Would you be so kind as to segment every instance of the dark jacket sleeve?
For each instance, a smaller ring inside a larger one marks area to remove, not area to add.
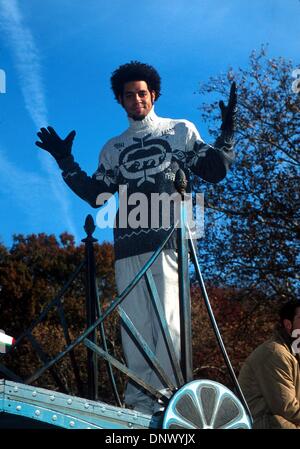
[[[104,163],[104,159],[100,157],[99,165],[97,171],[92,176],[88,176],[80,167],[79,164],[75,162],[73,156],[71,155],[57,162],[62,171],[62,176],[67,185],[81,198],[89,203],[94,208],[100,207],[103,203],[98,195],[107,194],[113,195],[117,190],[117,185],[114,178],[114,171]]]
[[[223,133],[219,136],[213,146],[205,143],[201,138],[197,130],[193,124],[190,125],[187,135],[186,152],[187,156],[186,160],[188,166],[192,172],[208,182],[216,183],[225,178],[230,166],[233,162],[235,156],[233,148],[233,139],[231,136],[227,136]]]
[[[294,381],[296,362],[293,360],[294,356],[290,354],[285,354],[279,351],[275,352],[265,359],[265,363],[261,363],[260,365],[255,367],[256,371],[256,376],[265,400],[271,412],[275,415],[279,415],[291,422],[297,425],[300,425],[300,409],[299,396],[297,399]]]

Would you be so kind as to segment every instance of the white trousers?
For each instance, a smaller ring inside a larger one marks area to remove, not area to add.
[[[147,288],[144,276],[121,304],[121,306],[157,357],[161,366],[171,379],[175,382],[173,370],[159,322]],[[180,328],[177,254],[176,250],[163,250],[151,267],[151,271],[163,308],[176,354],[180,358]],[[121,330],[123,350],[127,365],[136,375],[154,387],[160,390],[166,387],[151,367],[127,330],[122,325]],[[140,255],[118,260],[115,264],[116,283],[119,295],[126,288],[150,257],[152,253],[145,253]],[[125,403],[139,410],[151,412],[155,402],[153,397],[146,395],[144,390],[134,383],[129,381],[125,393]]]

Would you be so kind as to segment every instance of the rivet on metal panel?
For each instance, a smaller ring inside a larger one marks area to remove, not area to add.
[[[128,427],[132,428],[133,426],[133,424],[132,423],[128,423]]]
[[[133,419],[136,419],[134,420],[138,419],[138,415],[136,413],[133,417]]]
[[[121,410],[120,412],[119,410],[117,414],[119,415],[117,416],[119,416],[123,415],[122,414]]]
[[[41,412],[38,410],[36,410],[35,413],[36,416],[40,416]]]
[[[67,402],[69,405],[72,404],[72,399],[68,399]]]
[[[107,411],[106,410],[106,409],[103,405],[101,408],[102,413],[103,412]]]
[[[89,408],[89,404],[87,403],[85,403],[84,406],[87,410]]]
[[[57,419],[57,415],[53,415],[52,418],[53,421],[56,421]]]
[[[14,387],[14,392],[18,392],[18,387]]]
[[[19,404],[16,408],[17,411],[20,411],[22,408]]]
[[[70,421],[69,425],[71,426],[69,427],[74,427],[75,426],[75,422],[74,421]]]
[[[33,391],[32,394],[33,397],[36,397],[37,396],[37,392],[35,391]]]
[[[50,398],[51,401],[54,401],[55,400],[55,396],[53,395],[51,395]]]

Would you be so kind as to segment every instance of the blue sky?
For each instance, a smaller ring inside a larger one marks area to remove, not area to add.
[[[50,156],[35,146],[36,133],[40,126],[52,125],[62,137],[74,128],[77,132],[72,152],[81,167],[91,175],[96,169],[99,151],[107,140],[127,128],[127,116],[114,99],[109,84],[110,75],[119,65],[135,59],[155,65],[162,78],[162,96],[156,104],[156,112],[160,115],[191,120],[195,123],[203,137],[208,138],[205,126],[199,122],[200,114],[198,108],[204,98],[194,94],[201,82],[226,70],[230,66],[236,68],[246,66],[250,52],[269,42],[269,56],[282,56],[293,61],[295,68],[300,66],[300,0],[141,0],[137,2],[124,0],[0,0],[0,68],[6,73],[6,93],[0,93],[0,204],[1,216],[0,241],[10,247],[13,233],[27,234],[43,232],[58,235],[65,230],[75,235],[77,242],[85,236],[82,228],[86,214],[91,213],[95,219],[98,212],[73,194],[63,182],[58,169]],[[112,232],[96,229],[95,236],[100,240],[112,240]]]

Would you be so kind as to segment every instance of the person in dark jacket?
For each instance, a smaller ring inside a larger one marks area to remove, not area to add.
[[[299,365],[300,339],[300,301],[289,301],[279,310],[280,321],[275,327],[273,336],[255,349],[245,361],[240,372],[238,379],[254,420],[253,429],[300,429],[300,369]]]

